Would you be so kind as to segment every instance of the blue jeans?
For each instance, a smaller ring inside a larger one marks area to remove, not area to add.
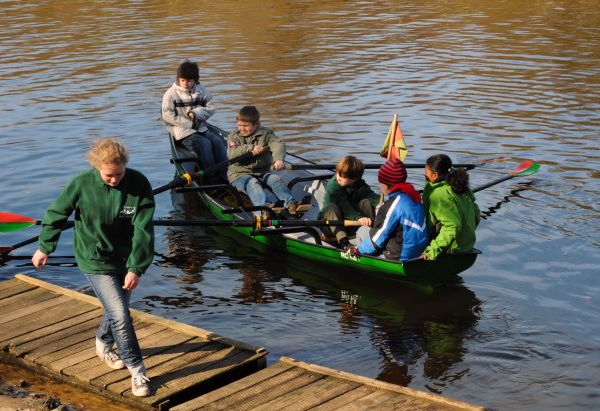
[[[258,178],[250,175],[244,175],[235,180],[231,183],[234,187],[248,195],[251,201],[254,206],[262,206],[266,205],[267,198],[267,194],[263,188],[260,181],[262,181],[269,186],[277,198],[284,201],[284,206],[287,207],[290,202],[295,199],[279,175],[270,173],[266,173]]]
[[[226,147],[223,139],[213,133],[208,131],[203,133],[195,133],[179,141],[188,149],[195,153],[200,161],[202,168],[206,168],[218,163],[228,161]],[[205,177],[208,183],[227,183],[227,165],[217,170],[207,173]]]
[[[87,277],[96,295],[99,299],[104,309],[104,314],[97,332],[96,337],[111,348],[114,342],[118,349],[119,355],[129,370],[133,370],[143,368],[143,360],[137,337],[134,330],[132,319],[129,312],[129,304],[131,292],[127,292],[122,288],[124,276],[114,275],[86,274]]]

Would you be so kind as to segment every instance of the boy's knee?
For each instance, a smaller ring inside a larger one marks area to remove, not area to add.
[[[364,216],[374,219],[375,213],[375,208],[369,199],[362,199],[357,204],[358,208]]]
[[[340,219],[343,217],[340,209],[336,204],[332,203],[329,204],[323,208],[323,216],[324,218],[329,220]]]

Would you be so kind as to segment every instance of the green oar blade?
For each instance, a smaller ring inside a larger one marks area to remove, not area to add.
[[[21,230],[30,226],[34,225],[37,221],[32,218],[27,217],[17,214],[0,212],[0,233],[8,233],[12,231],[16,231]]]
[[[32,225],[36,224],[36,220],[21,215],[3,212],[0,212],[0,232],[8,232],[17,231],[28,227]]]
[[[538,163],[531,161],[528,160],[521,163],[518,167],[511,171],[511,175],[512,174],[520,176],[525,176],[533,174],[537,172],[541,165]]]

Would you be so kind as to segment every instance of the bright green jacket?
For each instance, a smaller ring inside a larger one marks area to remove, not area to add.
[[[55,251],[62,229],[65,225],[69,216],[75,211],[74,251],[76,260],[81,271],[87,274],[124,274],[130,271],[141,276],[152,262],[154,253],[154,238],[153,217],[155,205],[151,187],[145,176],[136,170],[127,168],[124,176],[118,186],[110,187],[103,182],[98,171],[93,169],[78,175],[71,180],[57,199],[50,206],[45,213],[39,238],[39,251],[49,254]]]
[[[464,253],[472,251],[476,238],[475,231],[480,219],[480,210],[471,191],[460,195],[455,194],[450,185],[445,181],[435,183],[427,182],[423,192],[423,203],[426,211],[429,230],[432,241],[425,251],[428,258],[434,260],[443,253]]]
[[[379,202],[379,196],[375,194],[368,184],[363,179],[359,180],[348,186],[341,186],[334,175],[328,182],[326,188],[320,213],[318,218],[322,218],[324,208],[331,203],[337,204],[345,219],[352,220],[357,220],[363,216],[361,212],[358,208],[358,203],[364,199],[369,199],[375,207]]]

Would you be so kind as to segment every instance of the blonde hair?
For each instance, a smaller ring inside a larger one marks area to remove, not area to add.
[[[87,154],[87,159],[93,168],[97,168],[105,164],[127,165],[129,157],[128,153],[125,147],[121,144],[119,140],[115,138],[105,138],[93,141],[93,145]]]

